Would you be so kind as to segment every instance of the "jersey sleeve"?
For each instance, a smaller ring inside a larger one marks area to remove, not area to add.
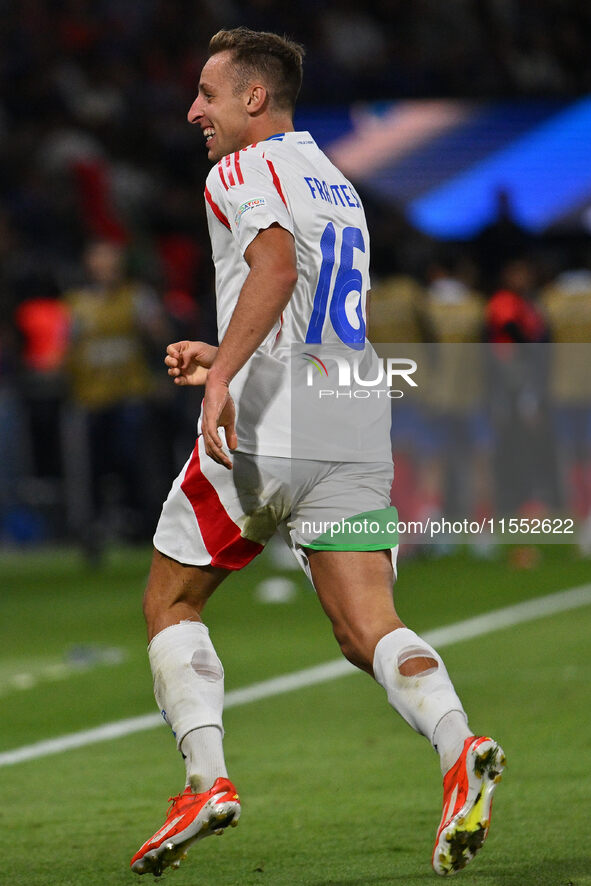
[[[210,171],[207,182],[206,197],[215,215],[217,207],[224,220],[238,243],[243,254],[256,235],[273,224],[277,224],[293,234],[294,226],[280,182],[272,162],[248,149],[226,156]]]

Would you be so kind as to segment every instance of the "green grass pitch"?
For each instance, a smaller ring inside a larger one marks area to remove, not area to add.
[[[441,803],[439,766],[430,746],[388,708],[382,690],[365,675],[354,673],[334,681],[227,710],[225,716],[227,764],[244,800],[241,827],[196,845],[178,871],[166,871],[161,881],[180,886],[412,886],[439,881],[430,868],[430,856]],[[491,833],[482,854],[453,881],[468,886],[581,886],[591,884],[590,815],[591,606],[515,626],[441,650],[475,731],[492,732],[507,752],[508,766],[496,797]],[[88,570],[75,553],[4,555],[0,569],[0,751],[154,711],[140,602],[149,563],[149,551],[113,551],[102,570]],[[0,769],[0,883],[10,886],[99,886],[154,882],[151,874],[139,879],[129,870],[130,855],[162,824],[168,796],[182,789],[184,769],[165,726],[145,732]],[[329,625],[303,575],[288,573],[298,587],[293,601],[275,605],[259,602],[255,587],[277,571],[266,554],[219,590],[208,607],[208,624],[225,669],[228,690],[338,657]],[[512,551],[500,547],[493,558],[480,561],[461,549],[448,557],[403,561],[396,593],[399,614],[419,633],[503,606],[591,581],[591,565],[568,547],[543,547],[525,570],[512,567]]]

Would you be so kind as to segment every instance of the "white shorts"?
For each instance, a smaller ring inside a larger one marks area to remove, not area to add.
[[[154,538],[156,550],[186,565],[210,565],[233,570],[241,569],[260,553],[276,531],[284,538],[304,571],[310,576],[305,548],[340,550],[368,550],[391,549],[394,568],[396,563],[397,537],[395,532],[345,532],[344,528],[355,529],[359,522],[349,525],[348,520],[370,513],[380,515],[380,526],[385,525],[387,517],[396,516],[396,510],[390,507],[390,493],[393,476],[392,463],[359,463],[298,460],[232,452],[233,469],[229,471],[208,457],[200,434],[191,456],[176,479],[164,504]]]

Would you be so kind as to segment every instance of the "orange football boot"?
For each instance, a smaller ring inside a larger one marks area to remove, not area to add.
[[[437,874],[444,876],[456,873],[467,865],[482,846],[487,835],[490,823],[493,795],[505,765],[505,756],[501,747],[492,738],[470,736],[465,741],[463,750],[455,764],[446,774],[443,781],[444,796],[442,817],[437,833],[432,859],[433,868]]]
[[[213,834],[222,834],[227,826],[237,826],[241,811],[239,795],[231,782],[226,778],[219,777],[208,791],[201,793],[194,793],[189,785],[180,795],[169,799],[171,803],[164,825],[147,841],[141,847],[131,860],[131,869],[138,874],[151,873],[158,877],[166,867],[177,868],[191,845],[196,841]]]

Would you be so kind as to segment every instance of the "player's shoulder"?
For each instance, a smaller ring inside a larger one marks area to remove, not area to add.
[[[302,131],[290,131],[273,135],[262,141],[252,144],[238,153],[244,167],[268,170],[269,165],[277,163],[281,165],[315,163],[323,160],[330,162],[320,149],[309,133]]]
[[[270,175],[269,166],[265,159],[265,151],[259,142],[225,156],[215,164],[209,172],[206,181],[206,186],[211,193],[223,193],[245,184],[252,175]]]
[[[313,175],[315,170],[331,168],[340,175],[329,159],[320,149],[308,132],[287,132],[274,135],[225,156],[214,165],[207,176],[206,187],[212,195],[231,200],[233,191],[242,185],[256,182],[262,186],[263,179],[268,180],[270,186],[275,187],[278,174],[284,175],[290,172],[312,170],[309,174]]]
[[[272,136],[263,142],[259,143],[256,147],[261,157],[273,160],[282,160],[288,163],[299,162],[304,164],[309,163],[330,162],[308,131],[291,131]]]

